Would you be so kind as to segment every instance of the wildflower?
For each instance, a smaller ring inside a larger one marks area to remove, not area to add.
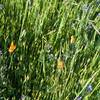
[[[0,4],[0,9],[1,11],[4,7],[4,5],[2,4]]]
[[[93,88],[91,84],[90,83],[87,87],[87,91],[90,92],[94,89]]]
[[[72,34],[71,38],[70,43],[75,43],[75,38]]]
[[[22,95],[20,99],[21,100],[25,100],[25,95]]]
[[[59,69],[63,69],[64,67],[64,61],[60,58],[58,58],[57,63],[57,68]]]
[[[48,44],[47,47],[47,51],[48,53],[52,53],[53,52],[53,48],[52,45]]]
[[[16,49],[16,46],[12,41],[11,44],[8,50],[10,54],[11,53]]]
[[[77,96],[77,100],[82,100],[82,97],[80,95],[78,98]]]
[[[52,61],[54,59],[54,55],[53,54],[49,54],[48,57],[48,61]]]

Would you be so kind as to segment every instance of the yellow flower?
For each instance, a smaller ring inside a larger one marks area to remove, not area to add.
[[[63,69],[64,67],[64,62],[60,57],[57,61],[57,68],[59,69]]]
[[[12,41],[10,46],[8,50],[10,52],[8,53],[12,53],[16,48],[16,45],[12,42],[14,41]]]
[[[70,43],[75,43],[75,38],[72,34],[71,38]]]

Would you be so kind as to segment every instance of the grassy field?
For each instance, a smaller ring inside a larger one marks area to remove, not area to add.
[[[100,100],[100,0],[0,0],[0,100]]]

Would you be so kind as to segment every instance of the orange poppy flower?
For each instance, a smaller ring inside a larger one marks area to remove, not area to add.
[[[57,68],[59,69],[63,69],[64,67],[64,61],[63,60],[59,58],[57,61]]]
[[[16,46],[12,41],[11,44],[8,50],[10,54],[11,53],[16,49]]]
[[[71,38],[70,43],[75,43],[75,38],[72,34]]]

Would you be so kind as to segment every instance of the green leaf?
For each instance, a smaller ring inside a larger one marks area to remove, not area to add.
[[[0,36],[4,35],[2,34],[4,33],[0,32]]]

